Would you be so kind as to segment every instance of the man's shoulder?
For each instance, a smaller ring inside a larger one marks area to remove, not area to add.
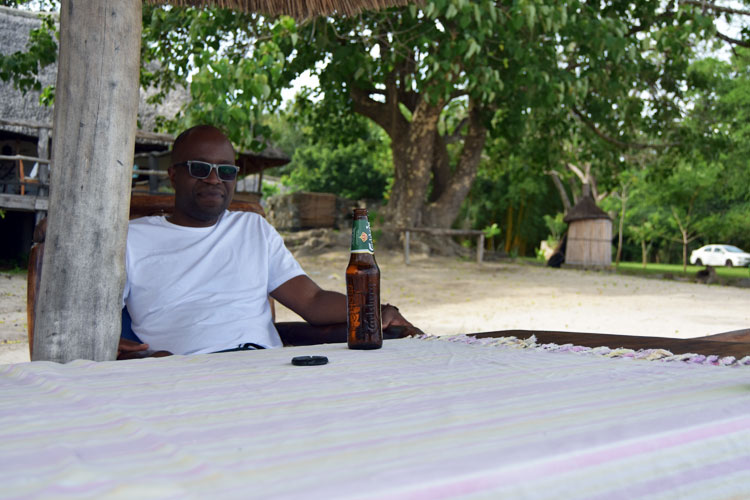
[[[255,212],[249,211],[237,211],[227,210],[224,216],[226,218],[246,218],[251,219],[258,218],[263,219],[263,216]]]
[[[129,226],[133,227],[134,226],[146,226],[161,225],[161,221],[165,218],[162,216],[145,216],[143,217],[136,218],[129,221]]]
[[[220,220],[220,224],[227,225],[244,225],[260,227],[267,225],[267,222],[263,216],[254,212],[242,211],[227,211]]]
[[[161,228],[165,227],[164,216],[146,216],[138,218],[129,221],[128,230],[128,235],[137,233],[148,232],[155,228]]]

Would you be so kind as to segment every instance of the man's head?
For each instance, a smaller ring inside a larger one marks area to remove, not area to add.
[[[217,168],[212,168],[206,178],[196,178],[197,169],[193,168],[193,176],[187,162],[194,161],[220,165],[235,165],[235,154],[233,146],[226,136],[217,128],[206,125],[200,125],[188,129],[178,136],[173,145],[172,164],[168,171],[171,182],[175,190],[175,208],[171,221],[180,225],[195,227],[205,227],[213,225],[227,208],[233,196],[236,180],[226,181],[220,179]]]

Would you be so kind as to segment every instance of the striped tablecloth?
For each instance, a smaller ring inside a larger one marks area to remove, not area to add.
[[[380,351],[352,351],[337,345],[101,363],[79,361],[64,365],[42,362],[0,366],[0,498],[362,498],[417,499],[464,498],[750,498],[750,371],[746,368],[651,362],[404,338],[387,342]],[[329,365],[297,368],[289,363],[293,355],[328,355]]]

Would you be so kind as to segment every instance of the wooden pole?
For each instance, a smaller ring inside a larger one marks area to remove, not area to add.
[[[409,255],[410,247],[410,231],[405,229],[404,234],[404,253],[405,265],[409,265],[410,261]]]
[[[485,241],[485,236],[483,233],[478,235],[477,248],[477,264],[481,264],[483,260]]]
[[[60,30],[60,53],[57,78],[48,227],[36,319],[34,341],[34,360],[65,362],[75,359],[110,360],[115,358],[120,329],[120,319],[129,200],[138,104],[141,24],[141,0],[62,0]]]

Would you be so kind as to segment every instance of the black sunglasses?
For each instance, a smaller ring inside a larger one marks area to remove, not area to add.
[[[236,179],[239,170],[238,166],[226,164],[215,164],[207,162],[192,160],[174,164],[174,166],[181,166],[186,165],[191,176],[198,179],[205,179],[209,177],[213,169],[216,169],[218,178],[223,181],[232,181]]]

